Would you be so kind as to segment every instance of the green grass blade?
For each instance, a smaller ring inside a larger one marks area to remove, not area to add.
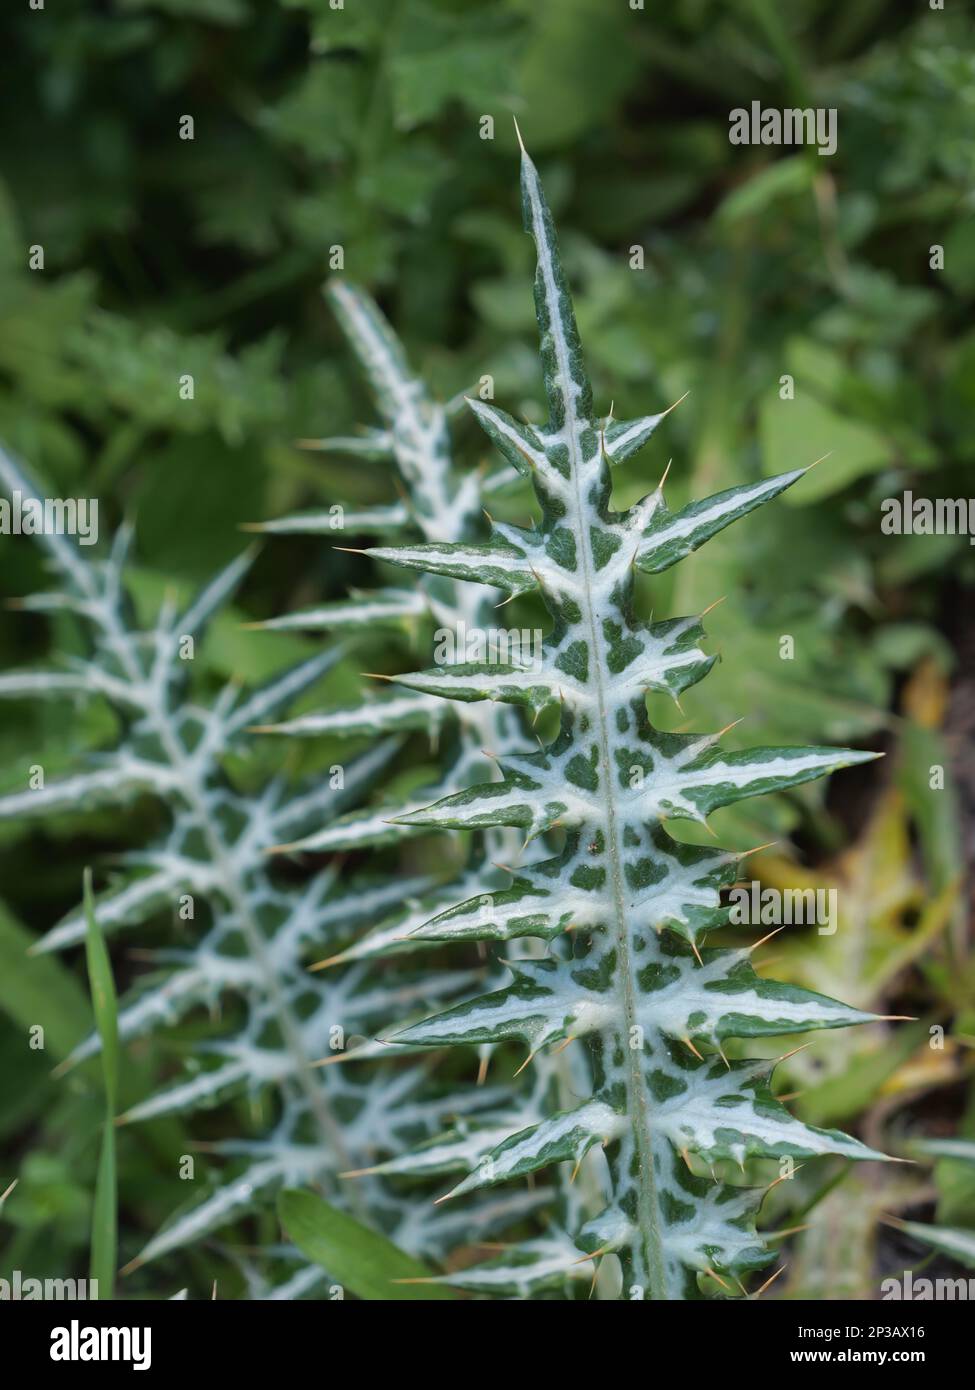
[[[117,1260],[117,1186],[115,1132],[113,1118],[107,1115],[98,1167],[92,1218],[90,1265],[90,1279],[98,1281],[98,1298],[112,1298]]]
[[[323,1266],[337,1283],[365,1301],[451,1299],[453,1295],[450,1289],[438,1283],[405,1283],[396,1281],[429,1279],[435,1277],[429,1268],[404,1252],[384,1237],[329,1204],[311,1192],[291,1189],[281,1193],[278,1203],[279,1217],[289,1237],[309,1259]]]
[[[109,955],[95,915],[91,870],[86,868],[84,874],[84,902],[87,926],[86,957],[89,982],[97,1028],[102,1041],[102,1069],[106,1099],[106,1117],[96,1181],[92,1220],[90,1263],[90,1278],[98,1281],[99,1298],[112,1298],[117,1260],[117,1175],[116,1170],[115,1119],[118,1082],[118,1047],[117,1000]]]
[[[97,1028],[102,1041],[102,1068],[109,1111],[114,1119],[118,1081],[118,1048],[117,1001],[109,955],[95,915],[91,870],[84,869],[84,901],[87,925],[86,956],[89,983]]]

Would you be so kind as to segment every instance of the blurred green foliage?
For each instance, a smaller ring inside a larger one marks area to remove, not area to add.
[[[879,503],[908,487],[925,496],[967,497],[975,458],[975,23],[956,5],[939,12],[913,4],[687,0],[637,10],[618,0],[317,0],[63,0],[4,16],[9,64],[0,171],[0,435],[63,495],[99,495],[103,533],[132,516],[146,594],[204,577],[241,547],[238,524],[307,504],[388,499],[383,470],[297,451],[295,437],[347,432],[370,413],[319,293],[339,247],[347,274],[376,291],[416,362],[446,397],[490,374],[500,403],[531,416],[539,411],[528,278],[532,250],[519,225],[513,113],[542,169],[562,233],[598,402],[625,418],[692,393],[666,426],[671,503],[830,455],[798,489],[651,589],[658,612],[694,612],[729,594],[708,621],[715,649],[736,653],[685,705],[687,722],[716,728],[746,709],[743,741],[863,741],[895,752],[914,895],[947,890],[971,833],[975,773],[933,801],[924,771],[955,748],[947,695],[975,685],[971,606],[975,557],[966,537],[882,536]],[[21,926],[0,916],[0,958],[8,964],[0,1047],[7,1087],[0,1108],[0,1142],[17,1152],[22,1182],[3,1211],[16,1263],[54,1274],[85,1248],[101,1113],[95,1073],[56,1088],[35,1058],[21,1071],[26,989],[56,990],[64,1005],[51,1049],[63,1056],[87,1025],[76,963],[25,974]],[[83,863],[139,834],[108,816],[60,832],[5,828],[0,857],[4,898],[33,931],[47,926],[75,899]],[[964,1101],[975,1017],[959,991],[967,927],[959,911],[926,965],[910,964],[917,1013],[957,1025],[957,1067],[934,1078],[917,1120],[975,1134],[973,1100]],[[305,541],[268,547],[243,598],[258,619],[370,578],[359,559]],[[811,862],[848,849],[867,825],[861,789],[840,805],[808,795],[759,809],[761,822],[714,818],[740,844],[793,829]],[[837,108],[838,151],[729,145],[728,112],[751,104]],[[153,1124],[119,1144],[122,1218],[150,1230],[181,1196],[156,1157],[175,1137]],[[55,770],[68,749],[99,744],[105,729],[26,707],[0,731],[0,768],[20,768],[27,749]],[[237,630],[229,617],[205,655],[213,670],[257,676],[276,648]],[[47,628],[16,614],[0,626],[0,661],[14,666],[43,651]],[[43,579],[30,544],[4,540],[3,593],[27,593]],[[618,496],[626,503],[655,483],[667,458],[659,445],[618,470]],[[946,695],[933,716],[901,705],[903,680],[923,668]],[[971,1188],[951,1191],[952,1219],[975,1224]],[[794,660],[779,657],[784,634],[795,638]]]

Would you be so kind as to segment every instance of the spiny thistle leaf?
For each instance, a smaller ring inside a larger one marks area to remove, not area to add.
[[[230,1178],[193,1203],[150,1240],[134,1265],[170,1253],[239,1217],[282,1184],[317,1183],[365,1208],[375,1195],[388,1229],[406,1217],[405,1205],[376,1179],[353,1194],[337,1173],[439,1131],[463,1106],[461,1099],[441,1096],[441,1105],[415,1103],[422,1073],[389,1065],[376,1070],[365,1087],[343,1068],[311,1066],[332,1048],[336,1021],[350,1034],[373,1035],[404,1008],[418,1012],[471,988],[471,970],[440,972],[434,980],[376,978],[361,964],[342,974],[308,975],[307,962],[335,947],[339,934],[373,927],[412,894],[430,894],[430,878],[380,884],[354,881],[344,888],[331,868],[296,886],[276,882],[267,851],[273,844],[302,836],[360,805],[395,753],[396,741],[381,741],[344,766],[341,786],[310,777],[291,785],[279,778],[246,795],[233,781],[228,764],[252,753],[252,726],[279,718],[334,667],[341,649],[324,650],[247,692],[230,682],[208,705],[195,703],[186,644],[230,598],[249,567],[252,551],[237,558],[183,611],[165,599],[151,627],[138,627],[126,591],[124,564],[129,535],[122,533],[107,557],[85,555],[68,535],[42,534],[59,588],[28,603],[35,611],[68,611],[80,619],[89,650],[74,672],[10,673],[0,690],[5,697],[105,699],[118,712],[118,745],[91,758],[89,767],[0,798],[0,816],[43,816],[65,810],[82,813],[146,792],[168,809],[169,827],[160,840],[121,857],[120,873],[96,901],[72,912],[34,945],[35,952],[61,951],[88,941],[89,954],[116,933],[138,929],[164,912],[182,927],[171,948],[156,951],[156,965],[111,1015],[112,1029],[100,1010],[99,1029],[73,1050],[61,1070],[101,1052],[106,1068],[114,1070],[115,1038],[126,1043],[235,998],[235,1024],[196,1046],[194,1074],[133,1104],[120,1121],[130,1122],[215,1104],[232,1095],[270,1093],[275,1117],[271,1131],[224,1141],[217,1149],[233,1164]],[[0,481],[8,490],[38,494],[19,466],[0,450]],[[431,1223],[425,1232],[410,1224],[411,1240],[436,1246]],[[92,984],[111,978],[102,946]]]
[[[437,404],[410,370],[406,358],[375,304],[349,283],[335,283],[328,292],[351,347],[370,380],[376,405],[388,432],[388,457],[399,473],[406,514],[400,538],[420,556],[459,546],[477,556],[484,504],[524,472],[522,455],[515,451],[512,469],[456,471],[444,422],[454,412]],[[262,730],[287,737],[417,730],[435,739],[445,752],[439,783],[402,803],[356,811],[282,848],[316,851],[390,846],[424,830],[404,823],[411,812],[458,792],[484,777],[490,765],[483,750],[506,756],[531,744],[501,699],[497,705],[447,703],[421,688],[397,696],[365,697],[357,707],[309,713]],[[425,1089],[416,1090],[408,1108],[423,1118],[415,1132],[416,1152],[376,1143],[377,1158],[354,1181],[391,1177],[421,1181],[448,1170],[468,1171],[507,1133],[538,1122],[576,1084],[577,1060],[559,1056],[493,1098],[486,1087],[462,1087],[424,1101]],[[348,604],[298,614],[299,626],[335,627],[350,644],[379,623],[406,630],[413,619],[429,615],[444,631],[480,633],[492,626],[498,591],[511,592],[512,568],[506,561],[486,589],[455,583],[451,573],[422,576],[416,586],[355,594]],[[465,1202],[436,1207],[435,1223],[420,1214],[431,1209],[423,1197],[398,1234],[404,1247],[419,1251],[469,1244],[545,1208],[567,1228],[600,1210],[604,1199],[599,1181],[572,1186],[557,1177],[552,1188],[480,1195]],[[416,934],[426,921],[462,897],[502,886],[503,873],[491,863],[518,851],[512,831],[490,827],[473,835],[470,862],[456,883],[435,885],[421,902],[409,901],[375,927],[317,963],[330,970],[388,957],[422,958],[431,945]],[[660,627],[653,659],[661,669],[660,685],[680,686],[680,667],[706,658],[693,655],[693,624],[686,628]],[[518,701],[535,710],[558,698],[549,681],[533,692],[519,656],[504,684]],[[385,1040],[361,1044],[353,1054],[357,1064],[397,1052]],[[550,1287],[555,1266],[550,1259],[538,1265],[539,1286]],[[452,1129],[429,1141],[430,1127],[449,1119]],[[579,1273],[563,1251],[560,1266],[575,1283]],[[517,581],[524,589],[536,588],[537,578],[528,570]],[[523,1268],[517,1287],[532,1287],[534,1277]],[[647,686],[655,688],[654,666],[647,660]],[[489,1064],[490,1047],[479,1056],[482,1072]],[[496,1273],[492,1285],[504,1291]]]
[[[818,995],[758,978],[744,952],[699,948],[708,932],[726,922],[719,891],[734,881],[736,855],[678,845],[663,822],[684,818],[704,825],[712,811],[747,797],[781,791],[875,755],[827,748],[763,748],[723,753],[715,736],[661,733],[648,722],[645,691],[679,692],[708,673],[699,618],[649,625],[633,611],[633,571],[661,572],[801,478],[803,469],[738,487],[671,513],[660,488],[622,514],[611,509],[609,464],[639,449],[661,418],[599,426],[552,222],[533,162],[523,153],[521,186],[525,224],[538,249],[535,297],[549,419],[545,426],[524,427],[496,408],[472,402],[473,411],[506,459],[532,479],[542,516],[535,529],[494,526],[491,540],[376,546],[370,553],[383,561],[519,593],[538,590],[551,616],[552,628],[531,671],[464,666],[406,676],[404,685],[463,701],[492,700],[538,707],[559,701],[560,732],[541,752],[500,757],[501,781],[470,787],[398,817],[400,824],[428,829],[516,827],[532,839],[558,827],[567,836],[561,854],[518,870],[512,890],[469,899],[434,916],[414,940],[553,938],[572,928],[572,948],[548,959],[510,962],[514,983],[398,1032],[400,1044],[487,1044],[520,1037],[533,1053],[556,1042],[587,1038],[590,1094],[502,1140],[455,1189],[455,1195],[566,1161],[579,1166],[591,1148],[605,1148],[612,1176],[608,1206],[573,1233],[582,1251],[615,1251],[622,1264],[625,1296],[672,1300],[725,1289],[770,1258],[753,1227],[760,1195],[689,1171],[688,1152],[706,1162],[834,1153],[856,1158],[881,1157],[852,1138],[799,1123],[771,1095],[769,1062],[724,1061],[724,1039],[771,1036],[864,1022],[873,1017]]]

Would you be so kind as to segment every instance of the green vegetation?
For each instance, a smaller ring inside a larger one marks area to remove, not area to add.
[[[875,1151],[928,1159],[918,1170],[817,1157],[768,1193],[758,1226],[777,1233],[788,1273],[765,1296],[878,1298],[881,1278],[911,1267],[957,1274],[975,1226],[973,1165],[949,1146],[975,1142],[975,981],[967,877],[975,834],[973,549],[966,534],[884,534],[885,498],[968,498],[975,454],[974,24],[958,7],[747,3],[689,0],[641,11],[599,0],[288,0],[122,0],[110,10],[66,0],[4,19],[21,59],[11,66],[0,173],[0,440],[56,497],[97,496],[103,555],[120,527],[134,525],[123,618],[132,635],[177,612],[246,545],[240,526],[336,505],[372,516],[340,532],[270,534],[199,640],[186,698],[212,709],[229,681],[249,691],[302,664],[318,681],[297,693],[290,719],[362,705],[364,670],[390,676],[429,668],[434,626],[417,593],[454,606],[463,584],[420,578],[356,551],[379,544],[408,483],[401,460],[295,445],[389,425],[322,284],[337,272],[375,297],[433,401],[485,395],[536,427],[546,413],[529,284],[534,262],[516,191],[516,115],[553,207],[599,418],[627,421],[690,397],[661,423],[651,446],[613,466],[613,507],[622,512],[655,487],[666,463],[669,509],[825,459],[800,483],[677,567],[634,577],[641,614],[708,614],[705,655],[723,655],[700,686],[648,696],[653,726],[671,733],[711,733],[746,712],[721,748],[839,744],[887,756],[820,782],[724,807],[681,839],[756,854],[746,874],[777,890],[836,888],[838,928],[790,927],[756,955],[756,969],[870,1013],[918,1020],[827,1033],[776,1069],[774,1090],[806,1125],[850,1132]],[[479,1068],[474,1048],[359,1061],[316,1071],[341,1112],[415,1074],[430,1112],[394,1112],[371,1153],[275,1173],[260,1201],[237,1203],[193,1239],[150,1245],[242,1176],[253,1159],[232,1146],[272,1134],[291,1082],[218,1089],[213,1046],[252,1027],[251,1004],[228,987],[126,1036],[125,1008],[157,987],[202,932],[165,903],[148,910],[137,932],[114,935],[101,906],[168,834],[167,796],[55,805],[42,822],[16,810],[35,765],[50,785],[131,734],[109,699],[40,701],[13,673],[66,670],[87,647],[74,611],[12,606],[0,624],[0,893],[0,1185],[5,1265],[42,1277],[106,1275],[112,1243],[105,1112],[150,1115],[117,1131],[118,1264],[132,1268],[115,1293],[247,1297],[273,1286],[326,1298],[330,1281],[374,1298],[375,1241],[395,1240],[406,1279],[448,1267],[462,1288],[490,1292],[473,1272],[497,1228],[464,1229],[461,1199],[410,1225],[450,1167],[342,1179],[440,1141],[445,1117],[470,1157],[478,1116],[453,1110]],[[418,696],[379,775],[369,727],[235,738],[212,772],[251,805],[276,776],[325,788],[335,765],[363,767],[344,810],[385,822],[386,806],[422,806],[479,748],[471,725],[436,724]],[[353,901],[378,880],[399,889],[415,928],[453,905],[491,839],[337,829],[332,821],[309,851],[275,860],[268,891],[299,895],[323,872]],[[394,993],[431,960],[466,998],[506,982],[473,948],[434,944],[414,955],[364,932],[380,911],[302,942],[287,970],[342,956],[312,979],[324,1000],[352,994],[353,969]],[[450,487],[481,469],[492,490],[460,520],[483,542],[482,503],[497,523],[524,526],[534,499],[464,410],[450,410]],[[729,112],[751,106],[836,108],[837,151],[729,143]],[[327,621],[280,618],[378,588],[409,592],[315,667]],[[94,1008],[114,972],[123,1037],[116,1064],[97,1043],[60,1068],[93,1031],[79,901],[89,863],[99,892],[88,947]],[[550,1104],[509,1042],[485,1059],[484,1108]],[[2,535],[2,595],[16,600],[51,589],[41,546]],[[548,1241],[551,1209],[565,1215],[568,1169],[550,1203],[513,1209],[501,1240]],[[349,1233],[350,1264],[297,1269],[280,1224],[306,1258]],[[201,1067],[211,1109],[156,1105]],[[553,1239],[536,1296],[565,1297],[564,1250]],[[496,622],[549,628],[527,585]],[[26,948],[71,914],[73,947],[28,956]],[[387,1038],[405,1013],[379,1008],[347,1031]],[[329,1205],[286,1191],[276,1212],[274,1187],[321,1184]],[[748,946],[771,928],[728,927],[721,943]],[[552,712],[527,702],[543,744],[553,736]],[[754,1038],[741,1055],[779,1056],[786,1045]],[[588,1297],[594,1266],[578,1266],[570,1296]],[[748,1178],[771,1183],[776,1163],[756,1158]],[[414,996],[416,1019],[454,1002]]]

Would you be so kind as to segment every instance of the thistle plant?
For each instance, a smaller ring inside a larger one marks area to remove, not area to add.
[[[771,1259],[754,1225],[762,1193],[712,1173],[748,1159],[838,1154],[850,1158],[880,1157],[856,1139],[803,1124],[775,1099],[769,1086],[774,1062],[726,1057],[725,1042],[845,1026],[874,1017],[809,991],[758,977],[745,950],[712,949],[706,939],[728,919],[720,894],[738,878],[739,854],[677,842],[665,823],[682,819],[704,825],[711,812],[747,797],[784,790],[876,755],[828,748],[761,748],[723,753],[717,735],[661,733],[648,722],[647,692],[678,696],[709,672],[700,616],[645,622],[634,610],[634,570],[657,575],[801,478],[803,469],[731,489],[672,513],[659,487],[625,513],[612,510],[610,468],[637,452],[663,417],[597,420],[554,230],[535,167],[523,151],[521,183],[525,226],[537,245],[535,297],[549,419],[536,429],[481,400],[469,405],[505,460],[533,483],[541,521],[529,529],[494,523],[488,540],[447,539],[371,547],[372,557],[436,577],[541,597],[552,619],[539,669],[472,662],[399,677],[400,684],[419,695],[559,710],[558,734],[538,752],[501,753],[500,779],[464,788],[396,818],[412,831],[517,829],[527,842],[558,833],[563,841],[555,853],[516,870],[509,889],[478,893],[435,915],[410,936],[413,943],[541,940],[548,954],[508,962],[513,982],[397,1032],[400,1045],[482,1047],[520,1038],[538,1065],[543,1050],[577,1041],[587,1082],[581,1097],[500,1139],[452,1190],[453,1197],[568,1161],[578,1168],[595,1146],[605,1149],[610,1173],[609,1200],[572,1233],[577,1261],[613,1252],[622,1267],[624,1297],[676,1299],[742,1291],[745,1276]],[[506,1253],[500,1283],[539,1258],[537,1248]]]
[[[357,534],[419,534],[426,543],[454,543],[471,537],[477,529],[484,500],[508,481],[512,470],[505,468],[486,481],[474,472],[463,473],[454,464],[447,419],[459,407],[440,404],[410,370],[401,345],[373,301],[360,289],[344,281],[334,281],[326,292],[348,341],[368,379],[385,425],[355,435],[303,441],[306,447],[393,463],[403,495],[400,504],[341,513],[342,530]],[[322,736],[357,737],[423,731],[446,744],[444,786],[461,787],[473,774],[485,772],[484,743],[518,736],[514,721],[478,710],[450,720],[443,702],[421,691],[372,699],[367,692],[356,706],[309,713],[272,725],[259,726],[257,731],[292,737]],[[475,625],[484,617],[485,600],[464,587],[439,578],[410,587],[386,587],[274,618],[254,626],[268,630],[332,631],[349,638],[426,618],[443,627],[463,622]],[[390,807],[350,814],[325,829],[279,848],[288,851],[333,851],[399,842],[412,832],[391,822]],[[272,534],[335,534],[335,517],[329,509],[260,523],[255,529]]]
[[[364,964],[333,977],[310,976],[305,967],[338,931],[368,926],[431,885],[428,877],[341,884],[333,867],[296,886],[277,882],[268,849],[344,813],[386,769],[397,745],[383,739],[342,769],[342,781],[276,777],[254,791],[234,778],[229,765],[253,752],[251,728],[274,718],[329,672],[338,653],[324,650],[248,692],[231,681],[206,703],[192,681],[195,647],[208,623],[238,587],[253,557],[247,552],[233,562],[185,609],[166,597],[149,627],[142,627],[128,593],[126,556],[131,536],[126,526],[108,555],[89,560],[68,535],[42,534],[56,586],[19,602],[30,613],[73,615],[87,638],[87,654],[49,669],[10,672],[0,677],[0,697],[106,702],[116,715],[118,737],[75,774],[47,780],[43,767],[31,767],[29,786],[0,798],[0,818],[45,817],[153,797],[167,809],[170,826],[159,841],[120,856],[119,873],[95,903],[100,930],[110,939],[168,916],[174,936],[120,1007],[117,1030],[123,1044],[176,1025],[195,1009],[226,1010],[226,1024],[192,1050],[190,1076],[138,1100],[121,1119],[128,1123],[190,1111],[248,1094],[269,1118],[209,1147],[232,1166],[152,1238],[133,1264],[157,1258],[229,1225],[282,1185],[315,1183],[419,1248],[440,1250],[442,1241],[378,1180],[353,1190],[337,1174],[368,1162],[376,1151],[436,1133],[444,1123],[440,1102],[416,1095],[422,1072],[390,1066],[376,1069],[365,1084],[344,1070],[311,1065],[328,1053],[337,1020],[348,1033],[370,1034],[404,1005],[420,1010],[471,985],[470,970],[445,971],[434,977],[375,978]],[[81,905],[38,941],[35,951],[61,951],[83,944],[87,926]],[[38,497],[41,491],[14,460],[0,451],[0,481],[12,493]],[[326,1274],[302,1263],[279,1287],[289,1297],[313,1288]],[[67,1059],[66,1069],[99,1052],[102,1042],[95,1032]],[[477,1095],[451,1098],[451,1115],[491,1099]],[[286,1271],[298,1253],[284,1247],[268,1252]]]
[[[464,401],[441,405],[410,368],[404,350],[376,304],[364,291],[344,280],[334,280],[325,291],[351,349],[369,383],[383,426],[352,435],[302,441],[306,447],[392,464],[403,499],[395,505],[342,513],[343,531],[392,534],[430,546],[474,545],[488,504],[520,479],[507,462],[489,472],[458,467],[449,425]],[[309,712],[259,729],[263,733],[292,738],[424,735],[441,750],[440,780],[404,802],[378,801],[345,814],[303,838],[277,847],[280,852],[340,852],[387,847],[423,832],[403,821],[408,813],[465,788],[493,770],[484,748],[505,753],[523,749],[529,741],[511,710],[474,703],[447,706],[435,692],[420,690],[373,696],[366,686],[357,705]],[[406,1154],[377,1134],[373,1165],[349,1175],[425,1179],[473,1171],[500,1137],[539,1119],[575,1090],[576,1058],[552,1057],[515,1086],[497,1081],[474,1092],[466,1085],[438,1089],[441,1113],[450,1118],[450,1127]],[[423,621],[449,631],[479,631],[492,624],[499,596],[443,575],[423,576],[418,587],[358,591],[350,598],[290,613],[255,625],[270,630],[332,631],[348,644],[380,627],[393,631]],[[351,920],[343,944],[318,964],[334,970],[358,962],[417,954],[425,945],[418,935],[427,921],[461,897],[503,887],[504,877],[494,863],[517,853],[521,837],[502,826],[488,826],[474,833],[468,864],[460,877],[441,882],[362,933]],[[553,1229],[523,1251],[517,1268],[469,1269],[455,1281],[470,1289],[525,1294],[571,1277],[588,1278],[575,1247]],[[435,1228],[465,1244],[548,1204],[563,1214],[580,1209],[587,1199],[586,1184],[527,1189],[451,1214],[441,1206]],[[335,516],[330,508],[277,519],[254,528],[277,536],[334,534]],[[391,1055],[389,1046],[379,1037],[333,1059],[363,1063]],[[487,1077],[491,1044],[484,1044],[477,1069],[480,1083]]]
[[[746,1059],[724,1043],[866,1022],[875,1016],[754,973],[747,950],[713,949],[706,939],[728,919],[720,894],[737,880],[741,855],[673,839],[666,821],[697,821],[743,798],[786,789],[874,755],[816,747],[721,752],[717,736],[663,733],[648,722],[647,693],[678,697],[711,669],[700,615],[652,622],[636,614],[634,571],[656,575],[798,480],[802,469],[670,511],[659,487],[625,513],[612,510],[610,470],[643,447],[666,412],[627,421],[597,420],[550,215],[532,161],[522,156],[525,225],[538,247],[535,293],[549,421],[534,429],[482,400],[468,403],[505,462],[493,471],[464,470],[455,462],[449,422],[464,403],[440,404],[413,373],[390,327],[364,292],[337,281],[328,296],[372,387],[381,425],[313,445],[393,464],[402,500],[344,515],[345,529],[384,540],[366,553],[422,577],[256,624],[262,628],[336,632],[341,641],[248,694],[233,684],[199,703],[184,653],[245,575],[243,556],[182,611],[169,600],[143,629],[126,595],[124,530],[108,558],[85,561],[67,537],[45,537],[58,587],[23,602],[33,611],[72,613],[90,634],[89,656],[56,670],[5,675],[0,694],[106,700],[119,714],[118,742],[80,774],[0,799],[0,815],[50,814],[149,793],[169,808],[170,830],[160,842],[123,858],[121,881],[96,903],[105,935],[132,929],[166,911],[185,920],[118,1017],[123,1042],[175,1023],[193,1009],[237,1000],[230,1022],[196,1049],[194,1075],[139,1101],[124,1118],[133,1121],[218,1103],[241,1092],[268,1098],[272,1119],[216,1146],[233,1162],[232,1175],[151,1239],[139,1259],[158,1258],[227,1225],[280,1185],[314,1184],[411,1251],[438,1256],[513,1226],[528,1233],[497,1258],[440,1277],[456,1286],[501,1297],[584,1292],[602,1255],[619,1258],[625,1296],[670,1299],[744,1290],[743,1278],[771,1258],[754,1226],[762,1193],[732,1180],[751,1158],[880,1157],[855,1139],[800,1123],[771,1094],[772,1062]],[[539,661],[466,662],[398,676],[402,691],[369,696],[346,708],[290,713],[361,633],[419,623],[475,630],[491,625],[499,598],[539,595],[552,620]],[[368,736],[373,745],[343,768],[342,786],[277,777],[254,792],[239,784],[229,767],[261,737]],[[458,875],[343,875],[345,852],[391,850],[408,838],[449,829],[472,832],[468,862]],[[375,793],[405,739],[432,735],[442,769],[435,784],[403,801]],[[267,1253],[289,1272],[281,1283],[245,1260],[245,1282],[259,1296],[296,1297],[325,1277],[285,1245]],[[541,521],[528,529],[482,520],[485,504],[521,477],[531,480]],[[446,969],[433,948],[520,941],[519,957],[486,968],[474,951]],[[279,882],[271,853],[334,856],[297,887]],[[470,1085],[461,1067],[439,1082],[425,1054],[449,1046],[472,1048]],[[268,534],[331,533],[329,510],[260,524]],[[42,938],[38,950],[65,950],[85,938],[80,909]],[[529,1063],[513,1078],[491,1059],[512,1038],[528,1043]],[[479,1191],[559,1164],[547,1185]],[[427,1183],[453,1174],[452,1202],[430,1206]],[[534,728],[540,718],[558,713],[557,735],[533,752]],[[5,455],[0,472],[9,490],[37,491]],[[351,1050],[332,1046],[334,1025],[370,1040]],[[547,856],[503,872],[534,841],[548,844]],[[69,1060],[76,1063],[100,1048],[95,1034]]]

